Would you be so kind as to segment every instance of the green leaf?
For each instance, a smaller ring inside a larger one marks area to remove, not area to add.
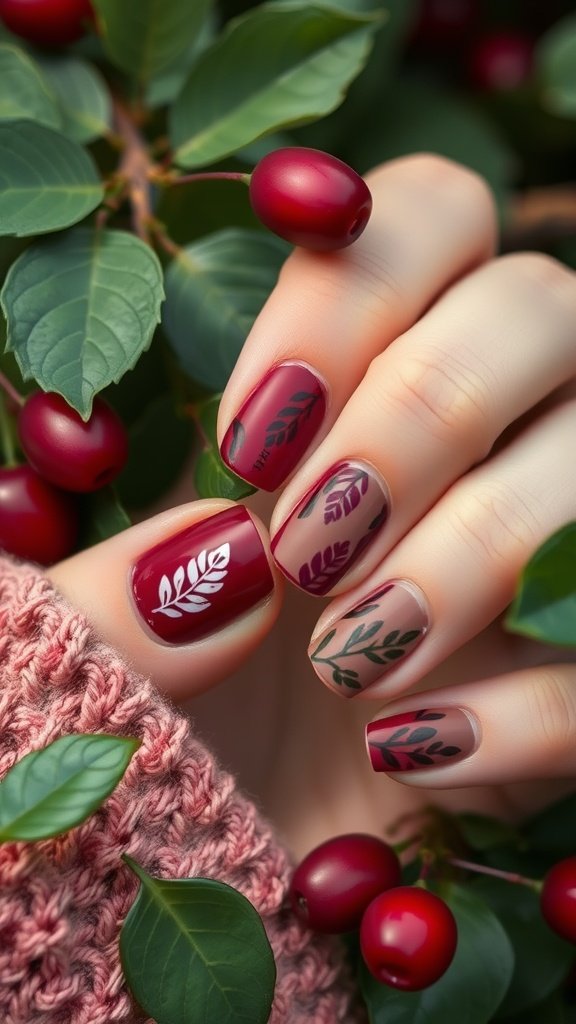
[[[142,882],[138,895],[125,920],[120,935],[120,955],[125,978],[139,1005],[159,1024],[266,1024],[270,1016],[276,972],[273,954],[261,920],[255,908],[240,892],[221,882],[205,878],[164,879],[151,877],[130,857],[123,855],[123,859]]]
[[[0,841],[35,841],[58,835],[80,824],[100,806],[118,784],[141,741],[137,739],[105,735],[89,735],[75,734],[61,737],[42,749],[29,753],[13,766],[0,784]]]
[[[162,0],[93,0],[93,5],[97,13],[102,38],[109,57],[117,66],[141,82],[147,82],[155,76],[170,69],[190,47],[202,28],[212,0],[172,0],[168,3]]]
[[[194,472],[194,482],[197,495],[202,498],[221,497],[237,501],[255,492],[255,488],[237,476],[222,462],[218,446],[216,429],[219,405],[221,396],[217,395],[198,406],[198,425],[204,441],[204,449],[196,460]]]
[[[506,629],[546,643],[576,647],[576,577],[573,569],[576,564],[576,522],[572,522],[559,530],[538,549],[524,569],[516,596],[506,619]]]
[[[534,1004],[527,1008],[517,1015],[507,1016],[505,1024],[568,1024],[568,1020],[560,993],[557,992],[541,1002]]]
[[[446,901],[455,915],[458,928],[458,945],[454,959],[447,972],[431,987],[414,993],[402,992],[378,983],[365,968],[360,971],[360,980],[363,994],[369,1009],[371,1024],[487,1024],[503,998],[512,977],[514,958],[510,942],[502,926],[486,902],[472,891],[453,884],[445,884],[437,891]]]
[[[56,131],[31,121],[0,122],[0,150],[2,157],[0,168],[0,235],[15,235],[19,237],[57,231],[83,219],[101,202],[104,192],[96,166],[91,157],[79,144]]]
[[[163,326],[183,369],[194,379],[212,391],[222,391],[226,385],[247,335],[255,319],[275,284],[281,267],[289,251],[287,244],[269,233],[231,228],[210,235],[184,248],[168,267],[165,278],[166,302],[163,318]]]
[[[515,966],[510,985],[497,1015],[498,1020],[523,1010],[549,996],[565,977],[574,958],[574,952],[570,945],[555,935],[542,918],[538,894],[524,886],[494,878],[482,877],[474,883],[474,892],[486,901],[497,915],[508,935],[515,953]]]
[[[456,823],[465,841],[472,849],[481,851],[499,846],[505,843],[516,843],[520,838],[518,831],[509,823],[487,816],[470,812],[457,814]]]
[[[189,420],[177,415],[173,394],[161,394],[145,405],[139,418],[131,425],[129,433],[130,457],[126,466],[116,483],[123,500],[131,507],[141,508],[159,499],[179,477],[192,448],[193,430]]]
[[[0,44],[0,121],[27,119],[54,129],[59,129],[62,123],[62,119],[55,96],[51,90],[37,65],[23,50],[9,44]]]
[[[82,498],[80,515],[81,519],[79,545],[81,549],[94,545],[125,530],[131,526],[131,521],[118,496],[115,487],[110,485]]]
[[[170,131],[177,164],[191,168],[211,163],[243,147],[272,130],[318,118],[336,108],[342,101],[346,87],[362,67],[369,51],[378,20],[374,15],[356,15],[318,5],[305,5],[287,0],[274,0],[229,23],[222,36],[200,56],[172,110]]]
[[[216,21],[214,9],[210,7],[193,41],[179,57],[150,81],[146,93],[146,105],[152,108],[167,105],[173,102],[183,87],[191,68],[199,54],[210,45],[216,34]]]
[[[110,130],[112,119],[112,111],[110,94],[104,80],[92,65],[85,61],[71,56],[59,57],[42,57],[38,59],[44,75],[58,100],[63,118],[62,131],[71,138],[81,143],[91,142],[104,135]]]
[[[151,341],[160,313],[163,291],[161,266],[152,249],[130,233],[119,231],[98,231],[82,228],[30,246],[15,262],[8,273],[0,298],[8,323],[7,350],[14,352],[24,379],[34,378],[43,390],[60,393],[86,420],[90,414],[94,395],[132,368]]]
[[[526,842],[530,849],[548,856],[551,860],[559,860],[574,854],[574,834],[572,825],[576,820],[576,793],[571,793],[539,812],[523,823],[522,832]]]
[[[543,86],[542,101],[545,106],[556,114],[573,118],[576,117],[576,14],[572,13],[556,23],[540,40],[536,52],[536,62]]]

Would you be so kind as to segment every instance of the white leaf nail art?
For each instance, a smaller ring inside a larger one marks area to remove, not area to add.
[[[197,556],[190,559],[186,566],[178,566],[173,575],[172,583],[166,573],[161,577],[158,590],[159,606],[153,609],[153,613],[161,613],[171,618],[181,618],[185,613],[194,614],[209,608],[211,603],[204,595],[218,592],[224,585],[223,580],[227,576],[230,557],[230,544],[226,543],[210,551],[204,549]],[[184,590],[186,576],[189,586]]]

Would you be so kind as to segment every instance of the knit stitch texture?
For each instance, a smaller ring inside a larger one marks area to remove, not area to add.
[[[351,1024],[355,1020],[339,944],[310,934],[291,914],[285,902],[291,864],[270,828],[193,732],[189,720],[158,694],[150,682],[130,669],[114,650],[97,637],[84,617],[68,605],[36,567],[0,557],[0,780],[22,756],[70,733],[105,733],[138,737],[142,741],[118,787],[93,816],[65,835],[36,843],[11,842],[0,846],[0,1018],[4,1024],[135,1024],[145,1019],[130,997],[121,972],[118,943],[121,925],[135,899],[139,882],[119,857],[126,851],[152,875],[171,878],[199,876],[221,879],[241,891],[260,912],[275,954],[278,978],[270,1024]]]

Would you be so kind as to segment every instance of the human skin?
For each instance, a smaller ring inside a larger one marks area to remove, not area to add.
[[[159,643],[143,624],[129,590],[134,561],[186,526],[230,507],[224,501],[192,502],[185,483],[165,499],[166,510],[112,539],[49,570],[58,588],[89,615],[105,637],[193,715],[198,730],[259,802],[298,856],[326,837],[349,830],[382,833],[391,822],[431,802],[517,819],[572,788],[576,767],[576,670],[570,656],[505,633],[500,622],[524,563],[545,538],[576,515],[571,443],[576,419],[574,325],[576,275],[544,255],[525,253],[495,259],[497,243],[493,205],[486,186],[475,174],[441,158],[425,155],[396,160],[367,176],[374,198],[374,215],[359,241],[341,253],[326,255],[297,250],[286,263],[277,286],[251,331],[221,404],[219,440],[273,367],[298,364],[311,368],[327,392],[326,411],[299,462],[274,494],[259,493],[246,503],[258,517],[256,527],[276,585],[232,622],[195,643]],[[302,500],[342,462],[371,467],[388,511],[367,545],[356,547],[369,526],[358,494],[342,516],[342,542],[358,554],[324,597],[309,594],[282,579],[309,581],[318,564],[313,539],[324,552],[319,509],[297,530]],[[416,771],[373,771],[362,736],[367,722],[434,708],[428,730],[450,723],[449,733],[438,735],[448,756]],[[368,607],[377,648],[370,659],[345,650],[358,610]],[[372,669],[391,647],[383,639],[388,616],[398,616],[396,636],[412,634],[422,614],[420,636],[401,645],[380,678]],[[373,596],[398,579],[416,600],[374,609]],[[344,687],[338,671],[353,664],[361,685]],[[247,420],[255,451],[263,412]],[[453,755],[467,721],[472,742]],[[178,587],[173,567],[167,584],[172,600]],[[279,563],[276,567],[268,551],[268,526]]]

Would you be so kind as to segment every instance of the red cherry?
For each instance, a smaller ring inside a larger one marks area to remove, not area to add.
[[[484,37],[477,44],[470,57],[469,71],[472,82],[480,90],[504,91],[516,89],[528,80],[532,72],[534,53],[534,43],[532,39],[519,33],[500,33]]]
[[[73,497],[54,488],[42,478],[28,465],[0,468],[0,547],[10,554],[49,566],[72,552],[77,537],[78,521],[76,506]]]
[[[358,238],[366,226],[372,209],[372,197],[364,180],[349,166],[335,157],[322,151],[300,147],[278,149],[264,157],[256,166],[251,176],[249,190],[251,204],[258,218],[272,231],[295,245],[314,250],[327,251],[346,247]]]
[[[31,465],[49,482],[66,490],[81,492],[91,492],[104,486],[116,477],[126,462],[128,450],[125,429],[117,413],[103,400],[97,397],[94,401],[92,413],[87,423],[60,395],[38,391],[28,397],[18,417],[18,430],[22,449]]]
[[[551,929],[571,943],[576,943],[576,855],[563,860],[554,865],[545,877],[540,897],[541,913]]]
[[[378,893],[401,882],[401,869],[397,855],[391,847],[375,836],[364,834],[348,834],[329,839],[310,852],[295,869],[291,885],[291,900],[294,911],[312,930],[331,933],[345,932],[358,926],[365,908]]]
[[[360,944],[363,957],[371,973],[381,982],[398,989],[414,991],[428,987],[443,975],[453,960],[457,943],[457,927],[453,914],[445,902],[433,893],[417,886],[401,886],[387,891],[376,897],[368,907],[362,919],[360,931]]]
[[[94,15],[90,0],[0,0],[0,17],[10,31],[35,45],[53,47],[68,45],[82,36],[93,19]]]

